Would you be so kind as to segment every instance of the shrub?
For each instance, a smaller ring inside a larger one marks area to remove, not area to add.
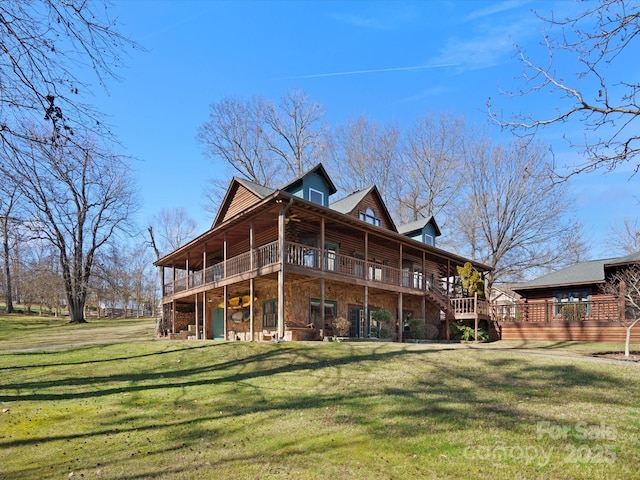
[[[586,305],[579,303],[569,303],[561,307],[561,315],[564,321],[567,322],[580,321],[586,314]]]
[[[334,324],[334,329],[338,337],[339,336],[348,336],[351,326],[351,322],[340,315],[339,317],[335,319]]]
[[[426,337],[425,321],[421,318],[411,318],[408,322],[410,333],[412,338],[417,339],[425,339]]]
[[[484,328],[480,327],[478,329],[478,337],[479,338],[475,339],[475,331],[474,327],[472,327],[462,322],[456,322],[451,324],[452,335],[454,339],[458,340],[467,341],[474,340],[485,342],[489,341],[489,334]]]

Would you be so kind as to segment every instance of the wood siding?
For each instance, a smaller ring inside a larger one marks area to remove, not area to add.
[[[392,224],[386,214],[384,208],[372,193],[370,193],[361,200],[349,215],[359,219],[359,214],[365,212],[367,208],[371,208],[375,213],[377,218],[381,219],[381,227],[390,230],[394,230]]]
[[[626,329],[617,323],[609,322],[596,322],[592,321],[576,322],[550,321],[552,322],[500,322],[501,340],[524,341],[562,341],[607,342],[625,342]],[[634,328],[632,332],[632,337],[631,341],[635,343],[640,342],[640,328]]]
[[[247,209],[248,206],[252,205],[259,200],[259,197],[241,185],[237,184],[235,192],[232,199],[220,219],[220,223],[222,223]]]

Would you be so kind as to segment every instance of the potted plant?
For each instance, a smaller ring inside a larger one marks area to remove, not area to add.
[[[390,333],[389,328],[389,323],[392,317],[392,315],[390,311],[383,309],[379,309],[372,313],[371,317],[376,323],[375,329],[378,338],[388,338]],[[374,331],[372,327],[372,332]]]
[[[334,320],[333,325],[333,329],[337,337],[347,337],[349,334],[351,326],[351,322],[343,317],[339,316]]]

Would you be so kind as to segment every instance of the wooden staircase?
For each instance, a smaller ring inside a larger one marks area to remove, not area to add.
[[[446,324],[445,338],[450,340],[450,322],[455,321],[455,315],[449,298],[443,291],[436,287],[432,286],[427,290],[425,292],[425,297],[439,308],[445,315],[445,326]]]

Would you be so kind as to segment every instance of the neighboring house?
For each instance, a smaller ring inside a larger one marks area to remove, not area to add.
[[[341,316],[350,322],[350,337],[368,338],[390,329],[392,339],[403,340],[405,322],[412,317],[424,319],[433,338],[449,338],[449,321],[456,319],[479,320],[488,309],[481,300],[470,299],[452,304],[446,292],[452,291],[450,280],[455,276],[456,268],[469,260],[435,247],[440,231],[433,217],[396,227],[377,188],[373,186],[332,203],[329,198],[336,193],[336,188],[321,164],[276,191],[236,177],[232,180],[211,229],[155,263],[163,272],[164,331],[174,337],[189,335],[194,338],[252,340],[289,339],[319,339],[333,334],[333,321]],[[379,309],[391,311],[392,320],[385,330],[378,327],[372,314]],[[491,268],[478,262],[471,262],[482,273]]]
[[[510,317],[495,318],[500,322],[502,340],[534,340],[623,341],[625,330],[618,322],[624,307],[612,296],[601,293],[601,286],[617,271],[640,261],[640,252],[622,257],[582,262],[524,283],[513,285],[511,289],[522,297],[522,301],[517,303]],[[640,329],[635,333],[636,341],[640,340]]]
[[[494,320],[508,320],[514,318],[516,314],[516,306],[523,298],[512,289],[518,284],[510,283],[501,283],[492,285],[490,296],[490,302],[492,309],[492,316]]]

